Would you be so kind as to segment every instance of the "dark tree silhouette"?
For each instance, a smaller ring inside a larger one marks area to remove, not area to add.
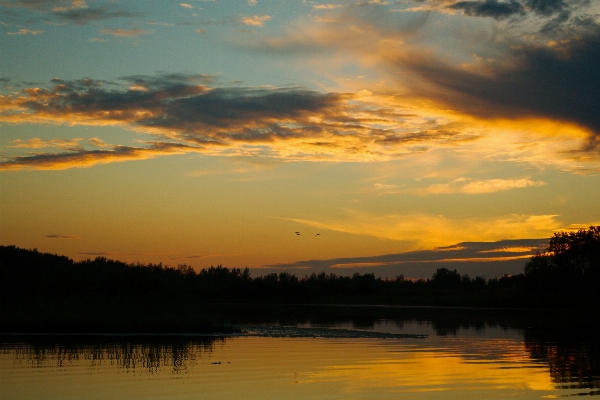
[[[546,249],[543,253],[536,254],[525,266],[525,273],[530,289],[564,295],[575,298],[587,297],[587,300],[591,300],[590,296],[600,287],[600,226],[592,226],[588,229],[581,229],[575,232],[559,232],[554,234],[550,240]]]
[[[431,282],[430,282],[435,289],[444,290],[451,290],[458,289],[461,285],[462,280],[460,275],[455,268],[453,271],[446,268],[438,268],[436,272],[433,276]],[[468,279],[466,276],[464,280]]]

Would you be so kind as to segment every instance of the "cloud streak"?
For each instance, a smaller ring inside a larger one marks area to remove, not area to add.
[[[534,181],[528,178],[516,179],[517,180],[499,179],[477,180],[473,180],[465,178],[459,178],[450,183],[431,185],[423,192],[427,194],[448,194],[453,193],[476,194],[492,193],[502,191],[537,186],[545,185],[545,183],[540,181]]]
[[[44,32],[42,31],[44,30],[33,30],[24,28],[20,28],[17,32],[7,32],[8,35],[38,35]]]
[[[503,129],[498,125],[480,127],[430,109],[420,109],[385,94],[322,92],[303,88],[247,87],[213,87],[217,77],[213,75],[164,74],[155,76],[135,75],[113,82],[84,79],[70,81],[54,79],[51,87],[32,87],[0,96],[0,123],[15,124],[47,124],[97,126],[119,126],[135,132],[153,135],[159,139],[135,147],[112,145],[95,139],[86,143],[103,149],[86,149],[82,141],[32,139],[12,142],[12,149],[59,147],[67,152],[60,153],[11,154],[0,163],[0,169],[11,170],[34,168],[46,169],[75,167],[199,151],[209,155],[234,156],[261,156],[288,160],[323,161],[385,161],[425,155],[436,151],[453,152],[457,157],[494,158],[503,161],[522,161],[585,171],[600,168],[600,157],[596,156],[597,148],[589,145],[589,137],[575,130],[562,136],[534,132],[543,124],[536,123],[532,132],[523,122],[516,128]],[[542,183],[523,178],[515,180],[457,181],[447,185],[430,188],[430,192],[490,193],[496,191],[537,186]]]
[[[80,237],[78,236],[73,235],[55,234],[47,234],[49,235],[44,235],[44,237],[50,239],[69,240],[80,239]]]
[[[334,218],[307,219],[295,218],[290,221],[321,229],[402,242],[414,249],[426,249],[450,245],[458,240],[463,241],[473,241],[477,240],[496,241],[515,237],[530,238],[549,237],[557,229],[561,228],[562,224],[557,220],[555,215],[514,215],[480,218],[451,218],[440,215],[416,214],[403,214],[375,215],[347,209],[345,218]]]
[[[99,32],[102,34],[108,34],[117,37],[138,37],[136,36],[151,34],[151,32],[143,29],[137,28],[135,29],[110,29],[100,30]]]
[[[0,163],[0,171],[34,170],[62,170],[72,168],[79,168],[90,167],[95,165],[152,158],[165,155],[182,154],[192,152],[198,152],[202,151],[202,147],[195,147],[174,143],[153,143],[146,147],[141,148],[126,146],[114,146],[109,150],[90,150],[80,149],[73,151],[58,153],[40,153],[32,155],[22,156],[16,156]]]
[[[272,17],[268,15],[258,16],[259,15],[256,15],[252,16],[245,16],[240,19],[241,23],[245,25],[250,26],[263,27],[265,23],[265,22],[269,21]]]
[[[0,1],[0,6],[15,9],[25,9],[40,13],[46,17],[43,18],[47,21],[57,20],[70,23],[76,25],[84,25],[91,22],[98,21],[107,20],[115,18],[130,18],[138,16],[139,14],[126,11],[111,4],[107,4],[99,7],[89,7],[85,1],[79,0],[70,1],[64,0],[30,0],[6,1]]]
[[[373,272],[376,276],[393,277],[402,274],[409,278],[430,278],[437,268],[445,267],[453,269],[458,269],[461,274],[468,274],[472,276],[483,275],[490,278],[507,273],[512,274],[523,273],[524,263],[538,251],[542,251],[547,244],[548,239],[537,239],[528,239],[506,240],[487,242],[463,242],[447,246],[430,249],[375,256],[339,258],[322,260],[309,260],[290,263],[271,264],[264,267],[268,269],[284,270],[306,274],[324,272],[341,273],[345,275],[355,272],[366,273]]]

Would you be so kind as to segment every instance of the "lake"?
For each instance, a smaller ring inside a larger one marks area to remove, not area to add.
[[[222,310],[222,318],[237,323],[243,332],[212,336],[188,335],[0,335],[0,399],[225,399],[412,399],[551,398],[600,394],[600,353],[593,333],[580,328],[568,321],[561,322],[553,313],[508,310],[430,309],[379,307],[275,306],[271,308],[229,305]]]

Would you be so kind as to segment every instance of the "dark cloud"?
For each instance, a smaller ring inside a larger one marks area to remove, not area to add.
[[[525,0],[525,5],[529,8],[535,13],[547,16],[552,14],[559,13],[569,7],[565,1],[561,0]]]
[[[322,111],[336,104],[339,96],[335,94],[323,94],[313,91],[298,89],[244,89],[231,88],[227,89],[215,89],[188,97],[175,99],[169,102],[165,110],[165,114],[142,122],[145,125],[157,125],[167,127],[175,125],[180,126],[187,124],[198,124],[206,126],[221,127],[236,125],[241,121],[253,121],[278,120],[284,118],[296,118],[306,113]]]
[[[465,112],[483,117],[542,117],[576,123],[593,131],[596,135],[600,135],[600,113],[597,108],[600,101],[600,27],[594,25],[587,35],[577,36],[552,46],[512,46],[507,50],[505,59],[512,61],[481,66],[490,71],[487,75],[425,59],[403,60],[402,63],[440,90],[433,95]]]
[[[11,1],[6,0],[0,1],[0,5],[14,10],[23,9],[31,10],[45,14],[47,19],[57,19],[69,22],[78,25],[83,25],[90,22],[124,17],[129,18],[139,16],[140,14],[127,11],[110,4],[97,7],[89,7],[84,4],[76,5],[73,1],[63,0],[27,0]],[[20,15],[11,11],[5,11],[5,14],[15,17],[20,17]]]
[[[278,124],[277,121],[303,120],[312,114],[324,113],[336,108],[344,95],[323,93],[297,88],[281,89],[225,88],[213,89],[190,82],[196,80],[211,80],[210,76],[167,75],[162,79],[140,76],[129,77],[129,84],[141,87],[130,90],[115,90],[103,88],[103,82],[86,79],[74,81],[54,80],[55,86],[51,89],[25,89],[26,96],[19,105],[27,108],[31,114],[57,118],[66,118],[70,115],[108,121],[121,121],[134,125],[174,130],[182,133],[208,135],[215,129],[228,129],[222,135],[242,139],[249,134],[264,131],[285,136],[291,134]]]
[[[62,19],[67,20],[77,25],[82,25],[94,21],[125,17],[129,18],[137,16],[140,14],[130,12],[120,9],[114,9],[111,7],[101,7],[97,8],[74,9],[65,11],[54,11],[53,15]]]
[[[344,258],[325,260],[318,260],[300,261],[289,264],[276,264],[267,266],[270,270],[289,271],[298,275],[317,273],[324,271],[328,273],[332,272],[341,275],[351,275],[356,272],[365,273],[373,273],[377,276],[384,277],[394,277],[402,274],[408,278],[430,278],[437,269],[443,267],[451,269],[456,269],[462,274],[468,274],[472,277],[480,275],[491,278],[505,274],[520,274],[529,258],[546,247],[548,239],[524,239],[520,240],[506,240],[495,242],[464,242],[451,246],[428,250],[368,257]]]
[[[204,150],[244,154],[261,149],[261,154],[301,159],[343,156],[351,158],[363,153],[373,157],[403,157],[421,149],[397,149],[374,139],[392,135],[403,128],[382,128],[379,123],[394,124],[407,116],[384,109],[365,109],[353,94],[319,92],[298,87],[278,88],[227,87],[213,88],[203,84],[217,78],[210,75],[164,74],[155,76],[130,76],[115,82],[96,81],[89,78],[71,81],[54,79],[50,88],[32,87],[0,97],[0,121],[7,123],[47,123],[92,125],[96,126],[117,125],[138,131],[160,136],[162,141],[181,142],[190,146],[190,151]],[[0,164],[1,169],[19,169],[26,164],[44,169],[54,168],[64,162],[73,166],[79,166],[153,156],[159,149],[122,147],[56,154],[36,154],[14,157]],[[442,133],[442,141],[456,141],[461,138],[447,138]],[[428,138],[435,141],[435,134],[430,130]],[[411,144],[415,140],[406,140],[397,144]]]
[[[99,164],[107,163],[151,158],[163,155],[178,154],[186,152],[201,151],[201,148],[177,143],[159,143],[152,143],[147,147],[114,146],[111,150],[90,150],[80,149],[76,151],[57,153],[42,153],[24,156],[16,156],[0,163],[0,170],[20,170],[27,169],[58,170],[76,167],[87,167]]]
[[[490,17],[497,19],[503,19],[518,14],[524,14],[524,7],[517,1],[513,0],[506,2],[500,2],[496,0],[486,0],[482,1],[460,1],[447,7],[450,9],[463,11],[465,15],[471,16]]]
[[[79,237],[74,235],[53,234],[48,234],[43,236],[49,239],[65,239],[69,240],[74,239],[79,239]]]
[[[122,77],[121,80],[138,85],[153,89],[165,89],[171,86],[183,86],[195,84],[204,84],[206,85],[215,83],[218,79],[218,75],[210,74],[194,74],[172,73],[160,73],[152,76],[144,75],[134,75]]]
[[[541,17],[552,18],[556,16],[551,24],[563,23],[567,22],[574,11],[589,5],[589,0],[510,0],[506,1],[490,0],[478,0],[474,1],[460,1],[445,7],[449,9],[462,11],[466,15],[480,17],[491,17],[497,19],[507,18],[513,16],[522,16],[526,14],[532,14]]]

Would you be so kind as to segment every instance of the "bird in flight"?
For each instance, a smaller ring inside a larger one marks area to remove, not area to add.
[[[296,231],[296,233],[295,231],[296,235],[300,235],[300,232]]]

